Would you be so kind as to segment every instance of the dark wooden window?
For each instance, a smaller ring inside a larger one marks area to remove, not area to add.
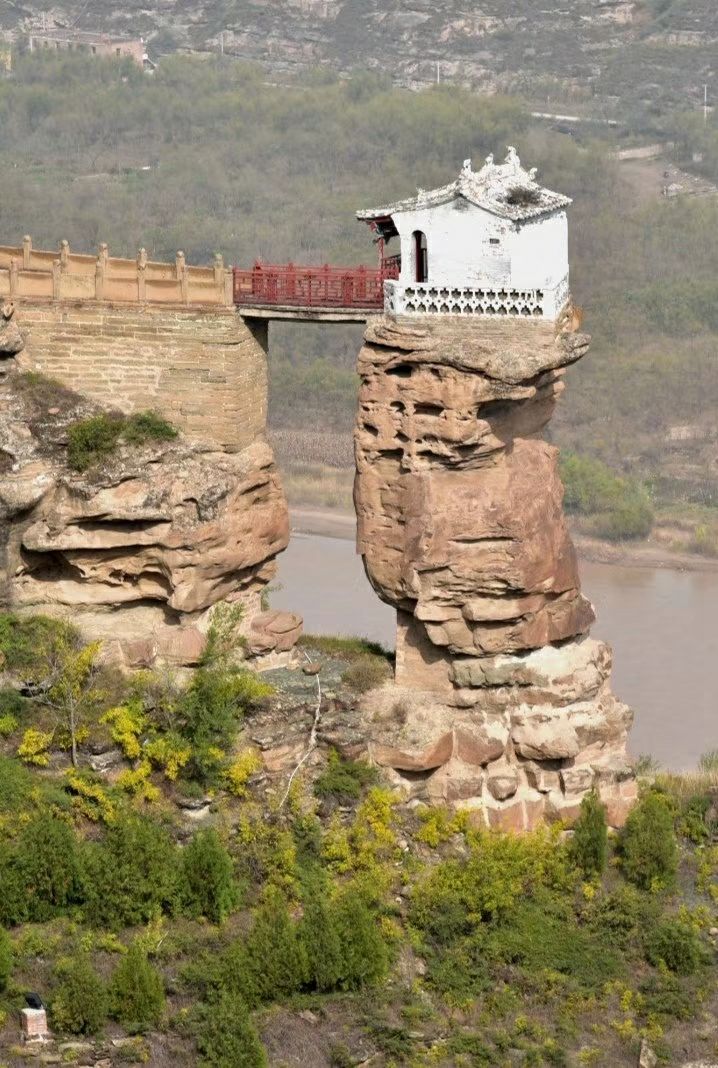
[[[428,282],[428,248],[426,235],[421,231],[415,231],[413,234],[414,246],[415,268],[415,279],[417,283]]]

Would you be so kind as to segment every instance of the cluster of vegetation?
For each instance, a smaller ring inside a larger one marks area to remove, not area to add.
[[[647,490],[633,479],[618,476],[599,460],[579,455],[570,450],[564,450],[560,458],[561,474],[565,488],[564,506],[567,513],[584,518],[583,529],[595,536],[609,540],[633,539],[646,537],[650,532],[655,517]]]
[[[127,416],[119,414],[104,413],[74,422],[68,427],[68,461],[75,470],[84,471],[112,455],[120,444],[141,445],[151,441],[173,440],[177,435],[176,429],[165,419],[153,411],[143,411]]]
[[[297,777],[285,805],[253,775],[261,762],[241,738],[242,721],[268,692],[234,664],[236,616],[219,614],[203,665],[184,685],[142,671],[121,679],[107,669],[80,670],[94,657],[67,626],[51,620],[0,615],[0,649],[7,678],[23,683],[0,693],[0,908],[0,1049],[10,1042],[26,989],[41,991],[58,1035],[100,1036],[110,1020],[126,1037],[125,1060],[152,1060],[153,1043],[170,1034],[191,1063],[222,1068],[268,1064],[263,1038],[283,1012],[283,1032],[291,1033],[291,1012],[309,1008],[317,1020],[338,1015],[389,1065],[504,1065],[519,1051],[528,1064],[565,1065],[574,1051],[585,1064],[632,1063],[642,1037],[667,1060],[674,1040],[702,1047],[700,1016],[718,1000],[713,940],[718,884],[715,757],[709,754],[696,781],[660,777],[645,793],[618,836],[608,836],[604,809],[597,795],[587,797],[573,835],[565,840],[559,827],[518,837],[474,829],[468,814],[401,806],[368,764],[330,751],[318,774]],[[358,640],[310,638],[310,653],[343,659],[347,669],[381,650]],[[104,738],[124,752],[124,766],[103,775],[90,772],[84,753]],[[176,803],[195,796],[212,802],[212,820],[189,828]],[[327,1058],[337,1066],[357,1059],[331,1024],[326,1035]],[[61,757],[74,733],[76,766]]]

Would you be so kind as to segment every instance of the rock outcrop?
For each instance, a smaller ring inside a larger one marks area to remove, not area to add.
[[[605,800],[611,822],[620,825],[636,794],[625,747],[632,713],[610,693],[610,649],[589,637],[594,610],[581,593],[575,552],[564,520],[557,450],[540,438],[563,388],[563,369],[586,354],[589,338],[573,332],[570,313],[559,324],[514,319],[422,320],[421,327],[380,317],[369,324],[357,367],[362,381],[356,430],[358,547],[374,590],[398,611],[396,685],[369,695],[364,706],[373,758],[412,794],[476,809],[490,826],[526,828],[545,816],[572,819],[583,795],[595,785]]]
[[[12,324],[12,309],[6,307],[0,327],[0,579],[0,602],[13,610],[49,613],[70,618],[88,638],[104,638],[106,655],[126,666],[148,665],[158,661],[190,666],[200,660],[212,607],[221,602],[242,602],[242,627],[249,656],[289,650],[299,637],[302,621],[292,614],[262,611],[262,593],[276,572],[275,556],[289,543],[288,510],[269,446],[261,440],[236,453],[186,438],[121,447],[109,459],[81,474],[66,463],[67,428],[72,422],[96,413],[99,408],[82,396],[39,376],[21,374],[14,356],[22,346],[22,338]]]

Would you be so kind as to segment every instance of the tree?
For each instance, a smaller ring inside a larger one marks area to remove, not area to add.
[[[111,1015],[131,1031],[142,1031],[159,1023],[163,1013],[165,1001],[164,984],[162,975],[149,961],[145,952],[138,943],[134,942],[118,966],[112,978],[109,989],[110,1010]]]
[[[289,914],[286,901],[280,890],[270,886],[265,892],[263,901],[256,913],[254,923],[246,944],[247,962],[257,1000],[268,1002],[279,1000],[298,991],[304,983],[307,969],[303,946],[297,936],[296,928]]]
[[[671,887],[675,880],[678,861],[678,850],[674,828],[674,822],[669,800],[655,790],[650,790],[638,803],[630,813],[618,841],[622,870],[627,879],[642,889],[661,889]]]
[[[200,1068],[266,1068],[268,1062],[264,1049],[253,1025],[246,1005],[240,997],[225,994],[218,1000],[202,1007],[196,1020],[197,1048],[201,1056],[199,1062]]]
[[[70,905],[81,901],[83,896],[81,863],[76,836],[71,827],[63,821],[49,816],[38,816],[23,828],[18,838],[16,846],[19,864],[23,872],[27,889],[29,919],[34,922],[44,922]]]
[[[51,651],[51,667],[50,684],[43,702],[56,711],[61,729],[66,731],[69,737],[72,765],[77,767],[77,744],[78,730],[90,712],[97,709],[102,695],[95,686],[97,673],[97,659],[102,643],[98,641],[78,648],[75,640],[68,636],[60,636]]]
[[[180,888],[178,851],[166,831],[148,819],[132,815],[107,827],[104,840],[89,846],[86,914],[91,923],[115,929],[147,922],[160,911],[171,912],[176,908]]]
[[[182,858],[186,902],[189,912],[195,916],[204,916],[213,923],[221,924],[239,902],[239,892],[235,880],[232,860],[215,829],[199,830],[185,849]]]
[[[51,1004],[51,1012],[54,1027],[60,1031],[72,1034],[95,1034],[100,1030],[106,1019],[108,1006],[106,988],[92,967],[86,954],[82,953],[76,957],[60,964],[57,969],[58,983],[53,993]]]
[[[6,989],[12,973],[13,963],[13,954],[12,945],[8,934],[0,927],[0,993]]]
[[[360,891],[351,887],[342,893],[336,904],[336,919],[338,935],[341,946],[343,962],[340,984],[344,989],[358,989],[368,984],[373,984],[383,978],[387,971],[389,960],[387,947],[378,924],[377,916],[369,907]]]
[[[327,902],[323,888],[315,886],[311,899],[306,905],[300,927],[300,934],[307,962],[309,980],[320,992],[328,992],[336,989],[343,974],[344,966],[342,947],[337,926],[335,911]]]
[[[572,858],[585,876],[589,878],[602,875],[605,869],[607,860],[608,836],[605,808],[594,790],[582,799],[580,815],[574,826],[570,850]]]

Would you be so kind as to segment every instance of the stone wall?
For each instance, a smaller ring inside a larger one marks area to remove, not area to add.
[[[155,408],[187,435],[232,450],[244,448],[264,435],[267,415],[267,368],[265,351],[232,307],[189,308],[166,305],[31,300],[23,297],[16,301],[15,321],[26,339],[21,368],[44,373],[103,405],[127,412]]]

